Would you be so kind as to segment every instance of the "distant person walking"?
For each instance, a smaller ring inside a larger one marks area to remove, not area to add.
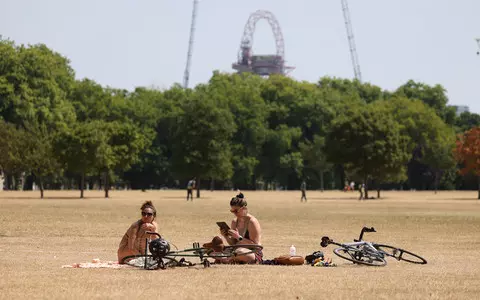
[[[301,200],[302,203],[303,201],[304,199],[306,203],[307,202],[306,193],[306,182],[304,181],[302,181],[300,188],[302,193]]]
[[[365,200],[365,184],[360,184],[359,188],[358,188],[360,195],[359,200]]]
[[[346,192],[350,190],[350,186],[348,182],[348,180],[345,180],[344,188],[344,192]]]
[[[190,197],[191,202],[192,200],[193,202],[193,190],[195,189],[196,183],[196,179],[195,177],[189,181],[187,185],[187,201],[188,201]]]

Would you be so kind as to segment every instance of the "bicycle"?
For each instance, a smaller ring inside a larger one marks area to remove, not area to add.
[[[338,256],[354,263],[372,266],[384,266],[387,264],[386,257],[392,257],[399,261],[404,261],[416,264],[427,264],[426,260],[420,256],[409,251],[397,247],[365,241],[362,240],[365,232],[377,232],[374,228],[363,227],[358,240],[354,239],[354,243],[337,243],[328,237],[326,236],[322,237],[320,245],[325,248],[330,244],[340,246],[332,251]]]
[[[133,255],[123,258],[121,262],[148,270],[161,269],[165,269],[168,267],[195,266],[196,264],[186,260],[187,257],[195,257],[199,258],[201,264],[206,268],[211,266],[211,262],[207,258],[216,259],[228,258],[255,253],[263,249],[263,246],[254,244],[244,245],[223,246],[219,249],[201,247],[198,242],[193,243],[193,247],[182,250],[171,250],[169,242],[161,237],[161,235],[155,232],[147,232],[147,234],[157,235],[158,239],[150,240],[146,238],[145,251],[142,255]],[[240,248],[245,248],[251,250],[240,254],[235,251]],[[176,258],[180,256],[180,260]]]

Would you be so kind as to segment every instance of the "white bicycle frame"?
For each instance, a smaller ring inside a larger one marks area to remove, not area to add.
[[[325,248],[329,243],[339,247],[334,250],[334,253],[345,259],[351,260],[336,252],[339,250],[345,250],[350,256],[353,262],[360,259],[364,256],[386,262],[385,258],[390,257],[394,258],[398,261],[404,261],[417,264],[426,264],[427,262],[424,258],[416,254],[406,250],[388,245],[365,241],[363,239],[363,234],[366,232],[376,232],[372,226],[371,228],[363,227],[359,238],[350,243],[339,243],[332,240],[326,236],[322,237],[320,245]],[[405,253],[407,257],[403,257]]]
[[[384,258],[385,255],[395,257],[391,255],[374,247],[372,242],[364,241],[360,241],[358,242],[346,243],[338,244],[344,249],[346,245],[348,248],[361,249],[362,249],[366,251],[370,254],[374,254],[380,256],[378,257]]]

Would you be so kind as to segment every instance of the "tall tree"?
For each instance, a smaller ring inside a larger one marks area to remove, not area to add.
[[[480,127],[475,127],[465,132],[463,135],[460,135],[456,143],[456,147],[455,151],[456,157],[458,161],[463,167],[460,171],[463,176],[469,173],[473,173],[478,179],[478,199],[480,199]]]
[[[371,179],[376,180],[377,184],[385,178],[400,178],[405,176],[405,165],[409,158],[409,153],[407,149],[408,138],[402,134],[400,124],[393,119],[386,109],[375,106],[370,106],[363,105],[350,110],[346,111],[334,120],[326,141],[326,152],[329,160],[335,163],[343,164],[346,170],[350,173],[356,174],[368,186],[368,183]],[[365,191],[368,198],[368,187]]]
[[[0,119],[0,169],[7,181],[6,185],[7,189],[12,188],[12,184],[10,181],[14,174],[18,174],[26,170],[23,158],[23,151],[24,147],[23,143],[24,139],[23,137],[25,133],[23,130],[19,129],[13,124],[4,121]]]
[[[416,82],[410,79],[408,82],[401,86],[395,91],[394,96],[405,97],[412,100],[419,100],[428,106],[434,109],[437,115],[441,117],[444,121],[451,125],[453,125],[455,114],[454,108],[447,108],[448,99],[445,88],[439,84],[432,86],[430,86],[424,83]]]
[[[385,99],[385,92],[379,87],[365,82],[361,82],[356,79],[355,80],[327,77],[322,77],[318,83],[318,87],[324,90],[337,91],[339,92],[347,98],[352,98],[367,103],[371,103],[375,101]]]
[[[54,152],[54,133],[48,130],[46,126],[41,124],[29,123],[25,125],[25,133],[20,135],[19,137],[23,146],[22,148],[24,169],[29,171],[35,176],[35,180],[40,190],[40,195],[43,200],[44,196],[44,185],[46,177],[48,176],[62,173],[60,164]]]
[[[63,132],[59,138],[57,146],[57,152],[68,169],[84,178],[84,175],[95,172],[102,173],[105,180],[104,184],[105,198],[109,197],[110,184],[109,180],[111,172],[119,172],[130,169],[131,165],[137,162],[140,154],[145,148],[149,146],[150,141],[134,123],[130,122],[122,122],[116,121],[108,122],[97,120],[79,124],[70,132]],[[81,182],[81,198],[83,195],[83,182]]]
[[[460,115],[456,120],[455,124],[460,134],[461,133],[462,133],[480,125],[480,115],[475,113],[468,112],[464,112],[460,114]]]
[[[87,175],[93,175],[95,170],[96,154],[98,143],[96,137],[97,129],[88,122],[78,122],[71,128],[60,132],[55,140],[55,152],[62,166],[71,173],[79,176],[80,199],[84,197],[85,179]]]
[[[50,127],[61,127],[75,119],[74,111],[67,99],[74,82],[74,72],[66,58],[48,48],[42,44],[30,46],[16,46],[13,42],[0,40],[0,97],[3,101],[0,105],[0,114],[7,121],[15,124],[22,125],[26,122],[37,122],[41,124],[46,124]]]
[[[455,166],[455,159],[453,153],[455,142],[453,134],[450,139],[444,140],[439,140],[431,142],[429,146],[424,150],[424,155],[421,159],[421,162],[427,165],[430,169],[433,174],[434,182],[434,189],[436,194],[437,192],[439,183],[442,178],[443,174],[450,169]]]
[[[137,120],[142,128],[152,129],[152,143],[140,155],[138,163],[134,164],[130,170],[124,173],[124,179],[129,182],[133,189],[139,188],[143,190],[151,186],[158,187],[164,184],[168,184],[173,185],[174,180],[172,174],[170,158],[172,153],[171,148],[173,133],[176,127],[177,116],[180,110],[178,102],[183,102],[182,98],[169,99],[164,95],[168,94],[172,96],[172,92],[163,92],[158,90],[142,88],[138,88],[126,98],[128,106],[132,106],[125,113],[130,119]],[[180,89],[179,91],[180,95],[185,94]]]
[[[435,110],[419,100],[413,100],[403,97],[394,96],[389,100],[383,103],[378,103],[380,106],[386,104],[396,120],[402,125],[402,132],[409,137],[408,150],[411,154],[409,165],[409,185],[418,189],[426,188],[428,180],[432,182],[435,190],[443,172],[451,167],[453,163],[453,159],[451,151],[455,138],[454,130],[449,126],[436,114]],[[424,174],[431,174],[433,175],[425,178]]]
[[[300,149],[304,162],[304,172],[305,176],[310,177],[308,174],[312,174],[318,179],[320,183],[320,188],[322,192],[324,189],[324,173],[332,169],[333,165],[327,159],[325,152],[325,138],[318,135],[315,135],[312,143],[306,140],[300,143]]]
[[[227,104],[213,92],[209,92],[205,86],[199,86],[181,105],[183,113],[179,116],[173,145],[172,166],[176,173],[184,178],[189,177],[197,177],[197,198],[200,198],[200,183],[201,179],[209,178],[225,180],[230,178],[232,174],[232,157],[230,144],[231,138],[235,130],[235,125],[232,114],[228,109]]]
[[[229,109],[234,116],[234,121],[237,129],[232,137],[231,147],[233,160],[233,171],[232,182],[235,187],[242,189],[248,188],[255,189],[256,185],[256,177],[255,171],[258,164],[261,151],[267,135],[267,124],[266,119],[268,115],[268,108],[265,102],[261,96],[262,87],[264,80],[259,76],[252,74],[245,73],[241,74],[222,74],[216,71],[209,82],[209,89],[215,92],[217,97],[221,97],[228,103]]]

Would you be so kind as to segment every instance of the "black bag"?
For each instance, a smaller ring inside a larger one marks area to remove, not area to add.
[[[315,260],[319,258],[323,258],[324,256],[323,252],[321,251],[316,251],[311,254],[306,256],[305,258],[305,262],[308,264],[312,264]]]

